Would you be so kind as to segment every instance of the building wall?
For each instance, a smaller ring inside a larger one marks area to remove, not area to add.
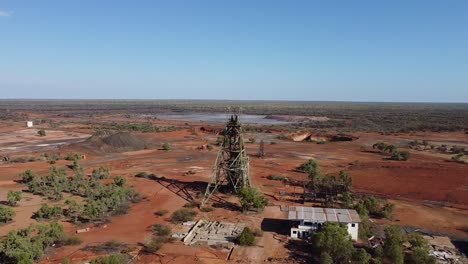
[[[295,227],[291,228],[291,234],[290,232],[291,237],[296,238],[305,238],[309,236],[314,232],[317,230],[317,226],[319,224],[324,224],[322,223],[315,223],[316,225],[308,226],[310,225],[304,225],[304,221],[301,221],[297,228]],[[347,225],[346,223],[347,230],[350,235],[352,240],[357,240],[358,238],[358,232],[359,226],[358,228],[358,223],[348,223]]]
[[[307,238],[312,234],[313,230],[309,228],[291,228],[291,234],[290,234],[292,238]]]
[[[357,240],[358,238],[358,223],[348,223],[347,226],[348,233],[351,235],[352,240]]]

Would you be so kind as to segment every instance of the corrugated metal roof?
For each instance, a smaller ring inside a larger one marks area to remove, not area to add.
[[[341,209],[327,208],[311,207],[293,206],[289,206],[288,219],[291,220],[306,220],[314,222],[327,222],[352,223],[356,223],[360,222],[360,218],[358,214],[355,210],[351,209]]]

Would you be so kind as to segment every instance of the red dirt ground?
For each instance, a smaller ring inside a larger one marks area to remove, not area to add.
[[[422,139],[445,141],[449,140],[468,142],[468,135],[460,133],[426,133],[382,136],[374,133],[354,133],[360,138],[356,141],[320,144],[277,140],[275,145],[265,144],[266,157],[262,159],[255,157],[259,144],[247,144],[247,151],[251,156],[250,170],[253,184],[270,196],[270,202],[276,205],[289,203],[274,200],[275,191],[282,183],[265,179],[269,175],[284,175],[296,179],[304,179],[305,175],[292,170],[308,159],[317,159],[324,173],[336,174],[341,170],[347,170],[352,177],[354,192],[369,193],[390,198],[396,204],[395,219],[391,223],[468,237],[460,228],[465,225],[468,218],[468,165],[449,162],[450,156],[443,156],[409,150],[412,154],[411,160],[403,162],[390,161],[380,154],[360,151],[362,146],[370,146],[379,140],[398,145],[407,140]],[[84,241],[81,245],[55,249],[43,263],[59,263],[62,258],[67,256],[78,263],[93,254],[78,249],[86,245],[106,242],[114,240],[133,245],[144,243],[151,233],[148,228],[155,223],[171,224],[163,217],[157,217],[153,213],[160,209],[174,211],[182,207],[186,202],[180,195],[173,192],[156,181],[133,177],[137,173],[143,171],[188,183],[195,181],[206,182],[212,170],[217,150],[195,150],[198,146],[215,143],[216,135],[199,132],[197,136],[186,130],[164,133],[134,133],[155,146],[160,146],[167,141],[171,146],[170,152],[154,148],[132,152],[104,154],[74,145],[63,147],[54,151],[64,154],[79,151],[86,155],[86,159],[81,163],[89,174],[93,168],[101,166],[112,166],[111,174],[124,176],[146,199],[132,206],[128,214],[112,218],[107,228],[95,229],[90,232],[77,235]],[[157,255],[141,255],[136,259],[136,263],[225,263],[226,254],[206,247],[191,247],[176,243],[164,245]],[[257,247],[235,250],[230,258],[239,263],[259,262],[271,257],[283,257],[288,255],[283,243],[272,232],[265,232]],[[7,190],[21,188],[21,185],[11,182],[20,178],[16,175],[30,168],[43,176],[51,167],[45,160],[26,163],[0,164],[0,200],[4,199]],[[270,206],[260,215],[244,215],[236,211],[220,208],[208,213],[199,213],[199,218],[245,222],[258,229],[263,217],[282,218],[277,206]],[[35,220],[27,218],[38,208],[39,198],[30,197],[35,205],[27,207],[28,201],[22,202],[17,210],[26,210],[16,218],[14,223],[0,227],[0,236],[10,229],[26,226]],[[0,134],[4,138],[23,128],[24,124],[17,123],[12,126],[3,126],[0,122]],[[62,128],[68,132],[93,133],[80,124],[70,124]],[[165,125],[184,125],[185,122],[157,120],[152,122]],[[126,120],[118,116],[109,115],[95,118],[103,120]],[[74,234],[77,227],[64,222],[68,234]],[[270,134],[247,134],[244,138],[274,136]],[[43,153],[26,151],[16,155],[38,156]],[[62,167],[72,162],[60,161],[55,165]],[[195,175],[187,176],[183,174],[189,170],[196,171]],[[200,126],[199,122],[188,123]],[[55,136],[51,132],[50,141]]]

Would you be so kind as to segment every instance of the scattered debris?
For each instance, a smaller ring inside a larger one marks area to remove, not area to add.
[[[78,234],[87,232],[91,231],[91,228],[87,227],[89,228],[80,229],[76,230],[77,235]]]
[[[437,263],[463,264],[468,263],[468,259],[460,253],[451,241],[449,237],[441,236],[424,236],[425,239],[427,239],[431,247],[429,254],[437,259]]]

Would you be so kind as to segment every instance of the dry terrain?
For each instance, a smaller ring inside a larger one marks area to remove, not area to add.
[[[35,161],[20,163],[0,163],[0,201],[5,201],[7,190],[24,190],[25,186],[19,182],[19,174],[30,168],[42,176],[47,173],[51,165],[45,159],[38,159],[45,153],[57,153],[62,156],[78,152],[87,156],[81,163],[88,175],[94,167],[106,166],[112,168],[111,174],[125,177],[128,183],[146,198],[132,205],[127,214],[111,218],[106,227],[92,228],[90,232],[76,235],[84,242],[77,246],[69,246],[55,249],[44,259],[43,263],[58,263],[66,256],[76,264],[96,255],[83,249],[86,245],[94,245],[114,240],[139,248],[151,234],[150,225],[157,223],[169,224],[173,229],[179,228],[167,220],[168,216],[188,202],[191,197],[198,199],[203,192],[213,167],[218,147],[211,150],[197,148],[207,144],[215,145],[216,134],[202,131],[202,127],[223,125],[194,121],[151,119],[137,116],[130,121],[136,123],[148,122],[155,126],[177,128],[172,131],[142,133],[135,131],[130,134],[148,143],[144,150],[116,151],[88,141],[95,131],[88,121],[107,123],[129,121],[121,114],[109,113],[88,118],[62,117],[45,113],[33,113],[29,117],[52,120],[59,125],[53,127],[45,123],[26,129],[23,121],[0,121],[0,156],[18,157],[25,156],[39,158]],[[468,225],[468,165],[450,161],[451,155],[409,149],[406,144],[413,140],[426,140],[434,142],[468,144],[468,134],[461,132],[429,132],[386,134],[371,132],[351,132],[358,140],[346,142],[328,142],[321,144],[278,139],[278,135],[290,133],[280,131],[256,132],[249,130],[243,138],[256,138],[255,143],[246,144],[250,160],[251,182],[269,197],[270,203],[262,214],[246,214],[217,203],[213,212],[199,212],[196,219],[221,220],[232,222],[242,222],[256,229],[262,228],[263,219],[285,219],[278,206],[293,203],[285,200],[276,200],[278,190],[285,187],[283,183],[266,179],[270,175],[283,175],[296,180],[305,180],[305,175],[293,170],[300,164],[310,159],[317,160],[324,173],[337,174],[341,170],[348,171],[353,180],[353,191],[357,194],[371,194],[388,199],[396,205],[394,220],[377,220],[378,223],[392,224],[423,229],[468,239],[468,234],[460,229]],[[225,263],[229,254],[210,247],[190,247],[177,242],[165,244],[155,255],[139,254],[134,263]],[[285,246],[286,236],[271,230],[265,230],[256,247],[244,248],[235,248],[229,258],[236,263],[259,263],[269,258],[283,260],[290,252]],[[41,197],[23,191],[23,200],[14,209],[17,213],[13,222],[0,227],[0,238],[12,229],[23,228],[35,222],[31,217],[40,207],[42,203],[51,203]],[[369,150],[377,141],[385,141],[410,152],[413,157],[407,161],[394,161],[383,155]],[[134,177],[138,172],[147,172],[166,178],[161,181]],[[262,160],[256,156],[261,138],[265,141],[265,156]],[[74,234],[77,229],[83,228],[62,220],[68,234]],[[66,168],[72,161],[58,160],[56,166]],[[165,217],[155,216],[155,212],[162,209],[170,211]],[[43,127],[48,134],[44,137],[38,137],[36,131]],[[162,143],[169,143],[171,148],[168,152],[161,149]],[[232,197],[221,197],[235,203],[236,199]],[[73,170],[67,169],[70,176]]]

